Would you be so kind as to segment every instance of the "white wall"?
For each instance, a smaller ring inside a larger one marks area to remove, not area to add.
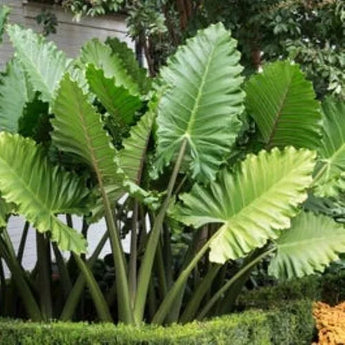
[[[30,227],[25,247],[23,258],[23,266],[26,270],[30,270],[34,268],[37,259],[36,250],[36,230]],[[12,241],[15,250],[17,253],[25,222],[25,219],[20,216],[12,216],[9,220],[7,229]],[[101,239],[106,229],[105,219],[102,219],[101,221],[90,226],[88,232],[88,255],[91,255]],[[80,217],[73,216],[73,225],[74,229],[80,232],[82,225],[82,221]],[[110,253],[110,244],[108,239],[99,257],[102,258],[108,253]],[[129,236],[124,240],[122,242],[125,252],[129,252],[130,236]],[[62,253],[66,259],[69,257],[69,252]],[[9,276],[9,272],[6,266],[5,269],[6,276]],[[65,222],[65,216],[58,217]]]
[[[47,8],[56,15],[58,20],[57,33],[49,35],[49,39],[54,41],[60,49],[61,49],[70,57],[74,57],[78,55],[81,46],[88,40],[92,38],[97,38],[103,41],[109,36],[114,36],[124,41],[133,48],[134,44],[126,34],[127,30],[124,16],[117,15],[105,16],[90,18],[91,17],[83,18],[78,23],[73,19],[73,15],[65,11],[58,6],[49,6],[36,3],[26,3],[22,0],[0,0],[0,4],[5,4],[11,8],[10,23],[16,23],[35,30],[39,32],[42,28],[37,25],[35,18],[43,8]],[[0,46],[0,67],[3,67],[8,59],[12,56],[13,50],[7,37],[5,36],[4,44]]]

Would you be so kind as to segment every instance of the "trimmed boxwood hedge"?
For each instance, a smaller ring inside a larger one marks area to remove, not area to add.
[[[252,310],[237,314],[217,318],[203,322],[195,322],[184,325],[173,325],[169,327],[146,325],[140,327],[106,324],[64,323],[60,322],[45,324],[8,320],[0,320],[0,344],[7,345],[113,345],[180,345],[184,344],[195,345],[229,344],[234,345],[268,345],[272,344],[281,345],[302,345],[311,343],[314,327],[314,322],[311,315],[311,300],[302,300],[286,304],[282,307],[268,311]]]
[[[216,345],[220,344],[241,345],[311,345],[315,331],[315,325],[312,316],[312,301],[320,300],[333,305],[345,300],[345,272],[335,275],[326,275],[322,277],[311,277],[300,280],[287,282],[276,286],[263,288],[242,294],[238,302],[238,309],[246,311],[201,322],[195,322],[184,325],[174,325],[167,327],[144,325],[140,327],[106,324],[68,323],[57,322],[46,324],[33,323],[16,320],[0,320],[0,345],[129,345]]]
[[[288,302],[295,301],[307,298],[313,301],[322,301],[331,305],[335,305],[345,300],[345,271],[342,271],[336,274],[326,274],[322,276],[312,276],[301,279],[289,281],[270,287],[265,287],[242,294],[239,298],[238,303],[238,309],[245,310],[252,308],[267,310],[279,306]]]
[[[335,275],[326,275],[322,277],[310,277],[305,279],[283,283],[276,286],[263,288],[242,294],[238,302],[238,309],[246,311],[201,322],[195,322],[184,325],[174,325],[167,327],[144,325],[140,327],[106,324],[68,323],[57,322],[46,324],[33,323],[16,320],[0,320],[0,345],[7,345],[152,345],[216,345],[220,344],[243,345],[311,345],[315,331],[315,324],[312,315],[312,301],[320,300],[333,305],[345,300],[345,273]]]

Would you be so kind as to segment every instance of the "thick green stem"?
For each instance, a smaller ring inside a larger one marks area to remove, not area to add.
[[[153,323],[162,324],[169,312],[176,298],[181,290],[184,286],[189,276],[200,260],[205,254],[209,248],[211,243],[212,237],[199,251],[190,262],[183,270],[163,301],[160,306],[158,310],[152,320]]]
[[[81,231],[81,232],[84,238],[87,239],[88,232],[89,226],[89,225],[86,220],[84,216],[83,219],[82,226]],[[81,255],[84,261],[86,259],[86,255],[84,254]]]
[[[247,282],[254,267],[250,268],[252,269],[247,270],[247,272],[238,279],[224,295],[221,299],[218,299],[218,301],[214,307],[213,309],[214,313],[211,314],[213,315],[219,315],[231,313],[235,307],[236,302],[238,297],[241,293],[243,290],[245,283]]]
[[[142,322],[143,318],[146,299],[154,260],[158,244],[160,234],[166,212],[168,208],[173,190],[184,156],[187,144],[186,138],[181,144],[181,147],[168,185],[166,198],[163,203],[157,216],[150,234],[146,249],[139,273],[138,286],[134,309],[134,315],[136,323]]]
[[[202,241],[204,231],[202,230],[194,233],[196,234],[193,237],[193,241],[191,245],[185,254],[185,258],[181,267],[181,272],[186,267],[187,267],[190,262],[193,258],[195,254],[200,248],[205,241]],[[180,315],[180,311],[182,307],[183,296],[186,288],[187,282],[185,282],[181,287],[176,297],[171,310],[167,316],[165,320],[166,323],[172,323],[177,322]],[[173,285],[171,284],[168,286],[170,287]],[[194,268],[195,271],[198,268]]]
[[[201,302],[205,295],[209,290],[212,284],[214,279],[217,275],[221,266],[219,265],[213,265],[209,270],[203,280],[201,281],[188,304],[187,305],[180,319],[180,322],[185,323],[191,321],[196,313],[199,307]]]
[[[157,300],[155,290],[154,281],[154,277],[152,276],[150,280],[150,282],[148,292],[148,299],[147,303],[148,311],[148,315],[149,319],[151,319],[156,311],[157,309]]]
[[[183,299],[187,284],[187,282],[185,282],[183,286],[180,290],[176,297],[173,305],[170,312],[169,313],[165,319],[165,323],[168,324],[170,324],[177,323],[181,312],[181,310],[183,303]]]
[[[223,298],[218,300],[217,305],[213,309],[217,315],[224,314],[232,312],[238,297],[242,291],[245,284],[249,278],[251,273],[255,266],[253,266],[249,269],[239,278],[237,280],[226,293]],[[251,255],[247,256],[243,262],[241,267],[245,266],[263,253],[267,251],[268,247],[264,245],[264,247],[256,249]],[[220,289],[222,286],[220,286],[216,289]],[[224,283],[225,278],[224,276],[223,281]]]
[[[23,257],[25,246],[29,229],[30,225],[29,222],[26,221],[24,226],[22,235],[19,246],[17,255],[17,259],[20,264],[21,264]]]
[[[0,252],[6,263],[11,272],[19,293],[24,305],[29,317],[34,321],[42,321],[42,316],[39,307],[25,278],[24,273],[21,268],[16,258],[11,255],[7,248],[6,244],[1,237],[0,239]]]
[[[73,220],[71,214],[66,214],[66,221],[67,225],[71,228],[73,228]]]
[[[167,286],[169,287],[172,285],[173,279],[173,257],[172,252],[171,241],[170,236],[171,236],[169,228],[166,224],[163,224],[163,237],[164,241],[163,245],[164,261],[166,273]]]
[[[40,293],[39,296],[40,302],[41,312],[43,316],[46,321],[51,319],[53,310],[52,304],[51,287],[51,264],[50,245],[44,234],[36,233],[37,249],[38,271],[38,285]]]
[[[107,322],[111,322],[113,321],[107,304],[103,295],[91,271],[81,257],[73,253],[73,255],[81,271],[82,272],[87,283],[93,300],[99,317],[101,321]]]
[[[60,278],[60,280],[64,294],[64,298],[68,296],[72,288],[72,284],[67,267],[67,266],[63,257],[56,243],[54,242],[53,241],[52,245],[56,261],[56,263],[58,267]]]
[[[182,189],[185,182],[187,181],[188,175],[185,175],[182,179],[181,181],[176,188],[174,194],[177,195],[178,195],[181,190]]]
[[[4,303],[2,302],[6,301],[6,294],[7,296],[6,289],[6,282],[2,259],[0,257],[0,278],[1,290],[0,288],[1,293],[1,297],[0,299],[2,303],[2,312],[4,309]]]
[[[110,202],[107,194],[103,185],[103,182],[100,176],[98,176],[98,180],[102,196],[105,214],[105,217],[109,234],[112,250],[113,257],[116,276],[116,285],[118,300],[118,306],[119,320],[127,324],[134,324],[134,319],[131,304],[129,290],[129,286],[126,267],[126,264],[121,242],[119,232],[116,226],[114,217]]]
[[[79,301],[84,289],[85,283],[86,281],[84,275],[80,273],[69,295],[65,304],[62,312],[60,318],[61,321],[67,321],[71,319],[74,313]],[[88,265],[91,269],[97,259],[106,242],[108,239],[108,231],[103,236],[101,240],[94,251],[94,252],[88,261]]]
[[[15,250],[11,239],[6,228],[4,228],[2,233],[2,237],[6,245],[8,251],[12,258],[15,258],[16,256]]]
[[[86,239],[87,237],[89,226],[89,224],[87,222],[85,218],[83,218],[82,226],[81,231],[82,234]]]
[[[273,249],[266,251],[251,261],[246,265],[231,278],[222,288],[217,291],[200,312],[197,317],[199,320],[205,317],[211,308],[212,308],[219,298],[221,298],[228,289],[251,268],[256,265],[265,257],[269,255],[274,251],[275,251],[275,247]]]
[[[321,179],[323,175],[326,171],[328,167],[328,166],[325,162],[324,165],[321,167],[313,178],[313,180],[309,188],[311,188]]]
[[[137,237],[138,209],[138,203],[136,199],[134,202],[132,221],[131,237],[130,250],[129,274],[129,282],[130,294],[133,307],[134,305],[135,297],[136,293],[137,283],[136,278],[137,280],[137,241],[138,241]]]
[[[168,289],[166,277],[166,269],[164,263],[163,255],[162,250],[162,246],[160,242],[159,242],[156,254],[155,263],[158,279],[159,286],[160,292],[160,296],[163,300],[166,295],[168,290]]]

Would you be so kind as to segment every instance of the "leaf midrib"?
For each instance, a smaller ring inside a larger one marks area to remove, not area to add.
[[[8,164],[8,162],[0,157],[0,159],[7,168],[7,169],[11,171],[14,176],[20,181],[21,181],[21,184],[25,190],[26,190],[34,197],[32,198],[36,200],[37,204],[41,205],[41,209],[46,210],[46,213],[50,215],[49,216],[54,218],[55,219],[56,219],[55,212],[57,212],[57,210],[51,209],[46,207],[46,205],[39,197],[30,187],[30,184],[29,184],[23,179],[21,175],[18,175],[16,171],[12,166]],[[11,200],[10,202],[16,202],[12,200]],[[3,197],[6,199],[6,196]]]
[[[343,143],[343,144],[339,146],[337,150],[333,152],[333,153],[328,159],[328,160],[330,164],[329,163],[330,167],[332,162],[333,163],[340,154],[342,152],[340,151],[345,151],[345,143]]]
[[[233,214],[230,218],[222,220],[222,222],[227,223],[230,228],[231,224],[230,221],[239,216],[239,215],[249,208],[260,199],[262,199],[265,195],[269,195],[277,189],[277,186],[282,185],[283,181],[291,177],[292,172],[296,172],[294,171],[300,167],[294,167],[293,171],[290,169],[288,174],[283,176],[283,178],[281,178],[276,182],[269,187],[265,192],[256,197],[248,204],[243,208],[240,209],[238,213]],[[290,208],[291,206],[291,201],[289,204]],[[301,191],[298,195],[302,194],[302,192]],[[309,182],[312,182],[311,178]]]
[[[211,52],[209,55],[201,81],[194,104],[190,117],[187,128],[185,133],[185,137],[189,138],[192,137],[192,128],[194,124],[197,112],[199,108],[199,104],[203,93],[207,77],[208,77],[210,66],[212,62],[215,52],[218,47],[218,45],[214,44]]]
[[[276,116],[274,121],[271,134],[266,145],[266,148],[270,148],[273,140],[278,128],[279,121],[281,117],[283,109],[286,103],[288,92],[289,94],[290,87],[292,83],[293,77],[291,76],[285,91],[282,99],[277,112],[276,111]]]
[[[29,69],[33,70],[37,80],[44,86],[45,90],[45,95],[44,95],[49,101],[52,97],[52,91],[42,76],[39,69],[37,68],[37,64],[34,63],[28,54],[26,54],[26,50],[21,48],[21,47],[15,49],[20,49],[22,55],[26,57],[25,61],[22,61],[24,60],[20,58],[21,62],[25,64],[29,63]],[[56,53],[55,58],[56,56],[58,61],[61,55],[60,52],[56,50],[55,53]],[[40,47],[41,52],[43,47],[44,49],[44,44],[42,43],[41,42],[42,46],[40,46],[40,42],[33,42],[36,44]],[[32,78],[29,73],[29,78],[32,79]],[[65,66],[67,66],[66,60],[65,62]],[[56,87],[56,82],[54,86]],[[32,42],[31,45],[32,47]],[[43,96],[43,91],[42,94]]]
[[[91,138],[89,134],[87,123],[86,124],[85,119],[84,112],[81,107],[80,102],[77,102],[78,110],[78,115],[84,133],[84,137],[86,141],[86,143],[90,156],[92,165],[99,181],[101,184],[103,181],[103,176],[100,169],[99,162],[92,144],[93,143]],[[77,99],[79,99],[79,95],[76,93],[74,88],[73,87],[73,92],[74,92]]]
[[[139,185],[140,185],[143,171],[144,163],[147,151],[148,144],[152,130],[152,125],[153,121],[152,119],[150,129],[146,136],[144,146],[140,155],[140,160],[139,167],[138,171],[136,175],[136,180],[135,182]],[[153,116],[150,114],[149,114],[149,115]]]

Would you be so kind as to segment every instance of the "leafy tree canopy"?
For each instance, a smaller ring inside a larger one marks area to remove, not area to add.
[[[70,9],[78,17],[89,15],[93,16],[126,11],[130,36],[134,38],[139,42],[143,49],[149,65],[151,74],[155,74],[159,67],[179,44],[189,37],[195,34],[196,30],[220,21],[231,31],[233,36],[239,41],[239,47],[242,53],[242,63],[246,68],[247,75],[251,73],[266,61],[289,58],[302,65],[309,79],[313,81],[317,94],[321,96],[330,91],[344,99],[345,95],[344,85],[345,81],[344,67],[345,63],[345,54],[342,49],[345,43],[345,3],[341,0],[186,0],[147,0],[143,1],[129,0],[57,0],[64,6]],[[56,0],[44,0],[44,2],[56,2]]]

